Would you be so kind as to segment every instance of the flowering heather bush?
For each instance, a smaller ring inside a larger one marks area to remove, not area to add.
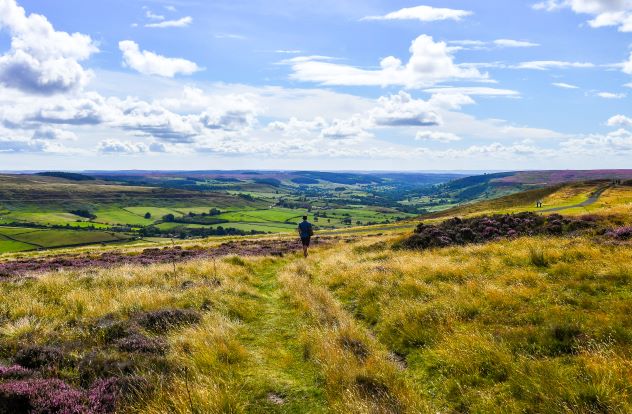
[[[193,310],[187,309],[162,309],[154,311],[144,312],[135,317],[138,324],[150,331],[158,333],[163,333],[177,326],[188,325],[197,323],[202,319],[199,313]]]
[[[12,365],[10,366],[0,366],[0,379],[22,379],[33,375],[33,371],[18,365]]]
[[[632,226],[622,226],[624,227],[619,227],[612,230],[605,234],[609,237],[614,238],[620,240],[627,240],[632,239]]]
[[[43,346],[33,345],[31,346],[27,346],[17,351],[13,359],[14,362],[26,368],[36,369],[44,367],[55,366],[59,366],[64,360],[64,353],[59,348],[48,346]]]
[[[500,238],[509,238],[521,236],[544,234],[560,235],[594,227],[597,219],[589,216],[576,218],[564,217],[558,214],[544,216],[528,213],[487,216],[466,219],[454,218],[445,221],[437,225],[428,225],[420,223],[415,230],[413,235],[402,242],[401,246],[406,248],[421,249],[486,242]]]
[[[0,412],[4,413],[55,414],[86,414],[91,412],[87,406],[87,399],[83,391],[78,390],[70,386],[60,379],[28,379],[8,382],[0,384]]]
[[[96,381],[88,392],[88,400],[91,413],[111,413],[116,412],[120,402],[126,398],[139,392],[141,389],[146,390],[149,384],[144,378],[133,376],[131,377],[113,377]]]
[[[163,354],[166,350],[167,346],[165,342],[159,339],[153,339],[138,333],[134,333],[129,336],[120,339],[116,341],[118,349],[125,352],[136,353]]]

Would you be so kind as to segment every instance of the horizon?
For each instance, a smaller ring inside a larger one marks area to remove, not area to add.
[[[191,1],[79,2],[46,3],[33,0],[0,0],[0,164],[6,170],[152,170],[215,169],[350,171],[432,171],[521,171],[534,170],[619,169],[628,167],[632,147],[632,114],[629,109],[632,86],[632,3],[600,0],[527,0],[499,2],[377,0],[317,3],[250,0],[206,2]]]

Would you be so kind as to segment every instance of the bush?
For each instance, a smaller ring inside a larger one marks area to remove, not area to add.
[[[84,393],[70,386],[63,381],[58,379],[28,379],[8,382],[0,385],[0,412],[5,413],[19,413],[42,414],[56,413],[71,414],[83,414],[88,413],[87,402]]]
[[[157,333],[163,333],[175,327],[197,323],[202,319],[199,313],[193,310],[185,309],[163,309],[154,311],[146,312],[139,314],[136,319],[139,325],[150,331]]]
[[[64,361],[64,354],[59,348],[53,347],[32,345],[34,346],[28,346],[19,350],[14,357],[14,362],[25,368],[36,369],[49,366],[58,366]]]
[[[566,218],[557,214],[542,216],[532,213],[519,213],[502,215],[484,216],[466,219],[454,218],[445,221],[437,225],[427,225],[421,222],[415,230],[413,235],[400,243],[399,247],[414,249],[423,249],[492,241],[496,239],[545,234],[562,235],[594,227],[597,221],[593,217],[581,218]]]

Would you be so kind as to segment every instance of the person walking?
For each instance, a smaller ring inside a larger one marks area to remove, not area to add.
[[[313,225],[308,221],[308,217],[305,215],[302,222],[298,224],[298,231],[300,239],[302,244],[304,257],[308,257],[308,249],[310,245],[311,237],[314,233],[313,229]]]

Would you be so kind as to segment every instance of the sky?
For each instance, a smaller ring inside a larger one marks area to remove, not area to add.
[[[0,0],[0,170],[227,169],[394,170],[496,170],[632,168],[632,0],[453,0],[433,1],[357,0],[107,0]]]

